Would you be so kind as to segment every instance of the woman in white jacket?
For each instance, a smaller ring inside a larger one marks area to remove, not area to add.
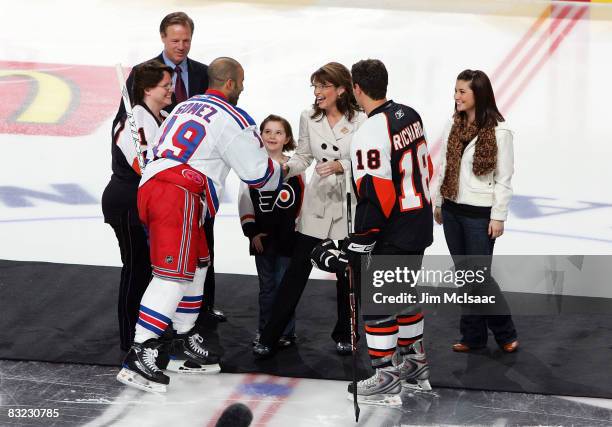
[[[350,173],[350,144],[353,134],[366,117],[358,105],[352,92],[352,82],[349,70],[341,64],[332,61],[320,68],[310,76],[315,98],[313,107],[301,113],[298,145],[295,153],[284,167],[288,178],[301,174],[316,160],[315,170],[305,189],[301,213],[297,226],[297,238],[290,266],[284,276],[273,306],[271,317],[262,332],[259,343],[253,350],[256,356],[263,357],[270,355],[298,303],[312,269],[310,254],[313,248],[323,239],[343,240],[347,235],[347,216],[345,198],[345,172]],[[344,277],[339,275],[337,282],[337,322],[331,335],[336,344],[338,354],[351,354],[348,285]]]
[[[495,240],[502,235],[512,193],[511,179],[514,171],[513,148],[513,134],[504,124],[504,119],[496,105],[493,90],[489,79],[484,72],[477,70],[465,70],[458,75],[455,90],[455,112],[452,125],[446,135],[437,182],[434,217],[437,224],[443,224],[446,241],[457,268],[483,268],[489,273]],[[493,278],[489,275],[486,283],[465,289],[472,292],[483,292],[487,295],[496,294],[496,303],[488,308],[486,315],[483,305],[463,306],[460,324],[461,340],[452,347],[454,351],[465,352],[486,346],[488,329],[492,331],[499,346],[506,352],[514,352],[518,347],[517,335],[507,303]],[[483,255],[485,258],[469,258],[467,262],[461,255]]]

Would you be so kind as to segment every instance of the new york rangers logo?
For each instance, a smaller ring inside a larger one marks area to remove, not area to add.
[[[182,169],[182,174],[185,178],[190,180],[194,182],[199,185],[203,185],[204,184],[204,180],[202,176],[197,172],[191,169]]]
[[[294,189],[286,183],[284,183],[282,189],[278,193],[276,199],[274,199],[275,191],[260,191],[259,206],[261,212],[270,212],[277,206],[282,209],[287,209],[294,205],[295,199],[296,199]]]

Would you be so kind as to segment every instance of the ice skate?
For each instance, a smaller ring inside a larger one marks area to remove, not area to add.
[[[164,374],[159,368],[156,363],[160,348],[162,345],[157,339],[150,339],[142,343],[134,343],[125,358],[123,363],[123,367],[117,376],[117,380],[126,385],[148,392],[156,392],[163,393],[167,391],[167,386],[169,383],[169,377]]]
[[[393,367],[376,369],[375,374],[371,377],[361,381],[357,382],[357,399],[359,403],[384,406],[401,406],[402,402],[400,396],[402,390],[397,370]],[[348,392],[347,396],[349,400],[353,401],[353,384],[348,384]]]
[[[417,341],[413,346],[414,353],[411,353],[402,355],[396,351],[393,356],[392,362],[394,367],[398,370],[402,387],[409,388],[418,391],[431,391],[432,388],[429,382],[429,366],[421,343]]]
[[[178,373],[195,374],[211,374],[220,372],[219,357],[211,353],[204,345],[204,341],[202,337],[192,329],[191,331],[185,334],[177,334],[172,343],[167,370]]]

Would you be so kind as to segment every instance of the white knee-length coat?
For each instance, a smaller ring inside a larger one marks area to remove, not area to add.
[[[364,113],[360,112],[355,115],[351,122],[344,116],[332,129],[325,115],[316,119],[312,119],[313,110],[309,109],[302,112],[300,119],[298,145],[296,151],[287,164],[289,168],[288,177],[298,175],[303,172],[316,160],[317,164],[321,162],[338,160],[346,173],[350,173],[351,168],[350,153],[350,144],[354,133],[367,117]],[[297,230],[303,234],[321,239],[330,238],[335,240],[342,239],[347,236],[347,212],[345,198],[345,176],[340,173],[322,178],[314,171],[305,189],[301,215],[298,221]],[[354,220],[356,197],[352,195],[352,212]]]

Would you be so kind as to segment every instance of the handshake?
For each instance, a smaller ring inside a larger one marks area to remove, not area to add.
[[[333,240],[329,239],[325,239],[315,246],[310,255],[311,261],[314,267],[327,272],[336,273],[340,273],[344,272],[349,264],[354,265],[359,261],[359,256],[369,254],[373,249],[375,245],[375,240],[370,236],[352,234],[342,241],[340,249],[339,250]]]

